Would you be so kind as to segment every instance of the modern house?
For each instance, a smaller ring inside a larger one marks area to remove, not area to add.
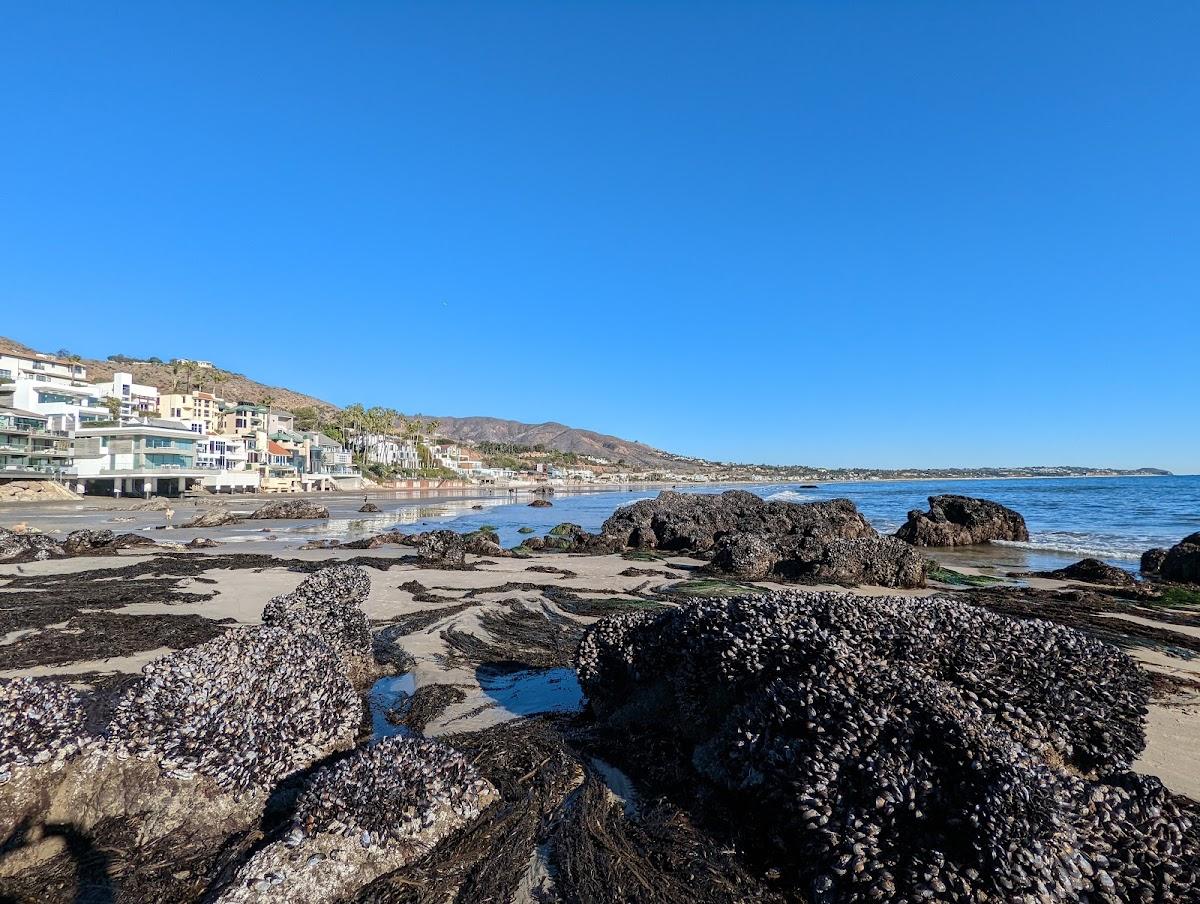
[[[178,496],[205,476],[196,461],[198,444],[206,439],[176,422],[152,419],[146,419],[136,423],[98,427],[82,427],[76,430],[74,438],[74,460],[76,491],[102,495]]]
[[[37,354],[31,356],[0,353],[0,381],[9,381],[14,382],[20,379],[27,379],[39,382],[70,386],[83,384],[86,380],[86,367],[81,364],[47,355]]]
[[[137,419],[156,416],[159,409],[159,392],[157,387],[146,384],[135,383],[131,373],[116,372],[109,383],[92,383],[92,387],[100,399],[115,398],[121,402],[120,416],[122,420]]]
[[[0,480],[62,477],[70,470],[72,461],[71,443],[66,433],[49,429],[47,417],[32,412],[0,406]]]
[[[270,411],[268,406],[239,400],[235,405],[228,405],[222,410],[221,417],[220,433],[227,435],[237,435],[244,436],[267,430]]]
[[[0,384],[0,404],[47,417],[49,429],[67,431],[92,423],[97,423],[112,420],[112,415],[102,399],[92,386],[86,384],[72,385],[66,382],[41,381],[22,376],[13,382]]]

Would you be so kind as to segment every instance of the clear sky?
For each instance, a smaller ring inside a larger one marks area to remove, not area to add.
[[[711,458],[832,465],[1098,464],[1200,471],[1200,4],[1189,2],[852,2],[358,2],[68,3],[8,2],[0,15],[0,333],[51,351],[193,357],[326,398],[430,413],[556,420]]]

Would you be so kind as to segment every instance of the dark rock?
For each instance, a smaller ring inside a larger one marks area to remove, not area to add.
[[[522,541],[520,546],[527,549],[537,551],[543,550],[546,546],[544,539],[540,537],[529,537]]]
[[[849,500],[842,499],[802,504],[765,500],[749,492],[734,490],[717,495],[664,492],[654,499],[643,500],[618,509],[604,524],[601,533],[619,549],[628,547],[700,552],[710,552],[721,537],[736,534],[759,534],[768,539],[791,535],[816,535],[849,539],[878,537],[877,533]]]
[[[916,546],[939,547],[982,544],[993,540],[1028,541],[1029,535],[1023,516],[1011,509],[992,501],[957,495],[929,496],[930,511],[926,513],[915,510],[909,512],[907,521],[896,533],[897,537]]]
[[[221,545],[210,538],[202,537],[197,537],[187,543],[186,546],[193,549],[202,548],[213,548]],[[305,548],[309,546],[308,544],[300,548]]]
[[[1157,780],[1124,771],[1143,748],[1149,679],[1125,653],[1076,631],[1039,620],[1014,620],[956,600],[858,597],[825,593],[692,601],[675,610],[605,619],[588,629],[577,656],[578,676],[606,737],[645,772],[638,785],[655,794],[654,779],[688,797],[701,816],[743,829],[738,842],[778,869],[812,901],[1091,901],[1093,886],[1108,889],[1103,901],[1187,901],[1199,878],[1195,806],[1170,795]]]
[[[109,549],[114,550],[144,548],[160,548],[160,544],[149,537],[140,534],[132,533],[124,533],[114,537],[108,545]],[[165,544],[168,548],[173,544]]]
[[[375,504],[370,502],[366,502],[357,510],[361,513],[380,513],[381,509]]]
[[[518,533],[523,534],[531,534],[536,532],[534,528],[528,526],[524,526],[518,529]]]
[[[529,503],[529,507],[539,507],[537,508],[551,507],[553,503],[547,500],[538,498]]]
[[[459,569],[465,567],[465,556],[468,550],[468,544],[462,535],[450,530],[438,530],[419,535],[417,550],[419,556],[424,563],[450,569]]]
[[[111,549],[106,549],[112,542],[114,538],[113,531],[104,529],[98,530],[83,529],[71,532],[62,543],[63,551],[69,556],[79,556],[97,553],[110,553]],[[153,541],[149,542],[153,545]]]
[[[0,562],[9,563],[19,563],[65,557],[66,555],[60,543],[48,535],[30,532],[20,533],[0,528]]]
[[[327,508],[302,499],[288,499],[269,503],[261,507],[249,517],[253,519],[285,519],[310,520],[329,519],[329,512]]]
[[[484,506],[480,504],[476,504],[471,506],[472,511],[473,510],[483,510]]]
[[[1035,572],[1033,576],[1062,580],[1070,580],[1111,586],[1132,587],[1137,583],[1131,574],[1123,569],[1109,565],[1095,558],[1087,558],[1061,569],[1042,572]]]
[[[182,528],[211,528],[241,523],[241,519],[228,510],[218,509],[205,512],[183,525]],[[255,517],[268,517],[255,514]]]
[[[340,544],[342,548],[355,549],[376,549],[386,545],[411,545],[415,540],[414,535],[410,535],[397,531],[388,531],[365,538]]]
[[[1143,575],[1156,575],[1167,555],[1168,551],[1166,548],[1152,548],[1142,554],[1140,562],[1140,570]]]
[[[1186,583],[1200,583],[1200,531],[1188,536],[1167,551],[1157,570],[1157,576],[1165,580]]]

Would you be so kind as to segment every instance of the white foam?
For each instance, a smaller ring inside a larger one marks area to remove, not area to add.
[[[802,502],[815,501],[819,498],[810,494],[805,494],[790,490],[785,490],[776,492],[764,497],[766,501],[797,502]]]
[[[1047,535],[1027,541],[1014,541],[992,540],[993,544],[1008,547],[1024,549],[1041,552],[1053,552],[1064,553],[1082,558],[1115,559],[1135,562],[1140,560],[1141,551],[1109,545],[1097,540],[1087,540],[1051,535]]]

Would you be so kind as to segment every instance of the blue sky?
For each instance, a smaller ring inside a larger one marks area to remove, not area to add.
[[[1200,6],[1185,2],[569,2],[538,3],[11,3],[4,8],[0,47],[0,333],[48,350],[210,358],[227,368],[324,397],[430,413],[556,420],[713,458],[834,465],[1102,464],[1200,471],[1200,419],[1196,394],[1200,333],[1200,84],[1194,65]]]

